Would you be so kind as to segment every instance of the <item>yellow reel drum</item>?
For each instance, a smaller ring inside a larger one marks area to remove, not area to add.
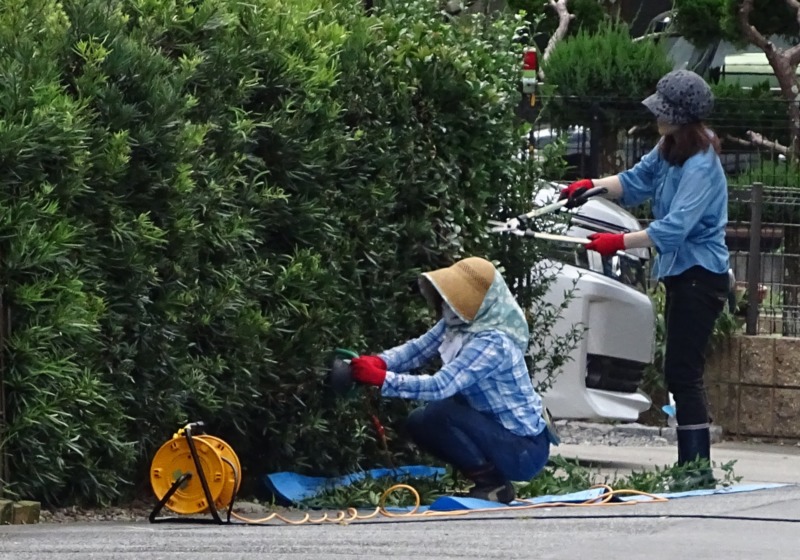
[[[161,447],[155,455],[151,464],[151,486],[159,501],[163,499],[171,488],[180,477],[187,473],[192,475],[175,492],[164,505],[174,513],[188,515],[209,512],[209,505],[186,437],[179,433]],[[229,445],[219,438],[205,434],[191,435],[201,469],[207,482],[210,496],[216,509],[225,509],[231,504],[241,485],[241,467],[238,457]]]

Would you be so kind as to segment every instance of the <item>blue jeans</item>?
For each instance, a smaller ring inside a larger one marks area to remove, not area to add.
[[[453,398],[432,402],[412,412],[407,419],[407,430],[419,448],[452,465],[464,473],[473,472],[493,466],[509,481],[529,480],[543,469],[549,457],[549,442],[546,429],[537,436],[525,437],[514,434],[490,417]]]

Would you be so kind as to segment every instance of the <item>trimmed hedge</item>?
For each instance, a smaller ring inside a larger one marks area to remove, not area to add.
[[[422,332],[431,322],[421,298],[410,289],[419,272],[473,253],[500,259],[512,283],[526,276],[540,255],[537,245],[513,240],[506,246],[485,234],[486,219],[529,209],[539,168],[513,158],[522,133],[514,120],[520,52],[512,42],[515,21],[474,16],[449,25],[428,2],[414,1],[369,18],[359,4],[322,0],[117,0],[8,0],[0,18],[0,74],[6,86],[0,96],[0,230],[3,284],[11,318],[6,381],[10,422],[2,443],[11,460],[10,491],[54,503],[111,501],[134,490],[149,491],[147,468],[154,451],[186,421],[200,419],[233,444],[251,477],[275,468],[332,473],[381,460],[361,401],[333,401],[322,386],[332,348],[339,346],[374,352]],[[534,276],[518,296],[529,305],[537,303],[545,278]],[[407,404],[391,401],[381,412],[393,437],[393,421]],[[537,324],[537,339],[546,339],[552,318],[540,304]],[[408,453],[395,439],[392,454]]]

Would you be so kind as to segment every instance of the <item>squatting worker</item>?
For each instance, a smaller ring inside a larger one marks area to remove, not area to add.
[[[541,399],[534,389],[523,357],[529,343],[529,329],[524,315],[503,278],[490,261],[470,256],[449,267],[422,274],[419,280],[421,292],[440,317],[434,327],[420,337],[374,356],[365,355],[351,360],[353,378],[360,383],[380,386],[382,396],[427,401],[426,405],[413,411],[407,419],[407,430],[418,447],[457,469],[475,483],[468,496],[508,504],[516,498],[512,481],[529,480],[543,469],[549,457],[550,436]],[[432,362],[439,354],[443,366],[433,375],[408,373]]]
[[[650,199],[655,220],[643,231],[624,234],[601,233],[591,235],[587,248],[608,257],[625,248],[655,247],[657,254],[653,276],[664,283],[666,290],[665,314],[666,340],[664,371],[666,383],[675,400],[678,429],[678,463],[695,462],[699,458],[710,460],[709,412],[703,380],[706,348],[716,320],[724,307],[729,289],[729,251],[725,244],[728,198],[727,181],[719,158],[720,146],[718,137],[702,123],[712,110],[714,100],[710,88],[700,76],[686,69],[667,73],[658,83],[655,93],[642,102],[655,115],[661,137],[656,147],[631,169],[617,175],[595,180],[584,179],[571,184],[562,191],[561,198],[573,198],[595,185],[608,188],[608,198],[617,198],[623,206],[636,206]],[[715,484],[710,469],[703,468],[696,479],[698,486]]]

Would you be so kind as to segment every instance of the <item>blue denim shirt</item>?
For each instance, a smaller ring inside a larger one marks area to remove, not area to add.
[[[729,269],[729,252],[725,242],[725,230],[728,220],[728,194],[727,181],[719,158],[713,148],[694,155],[681,166],[673,166],[662,158],[657,146],[633,168],[618,175],[624,192],[620,202],[624,206],[636,206],[652,198],[654,220],[646,230],[657,251],[654,273],[656,279],[677,275],[698,264],[711,272],[724,273]]]
[[[406,373],[430,363],[438,354],[438,349],[445,336],[445,322],[440,320],[434,327],[421,336],[378,355],[386,362],[388,370],[381,391],[382,396],[428,401],[444,399],[459,393],[472,408],[490,416],[512,433],[525,437],[538,435],[546,428],[542,401],[532,384],[522,351],[507,334],[499,331],[488,331],[473,335],[456,356],[434,375],[422,375]]]

